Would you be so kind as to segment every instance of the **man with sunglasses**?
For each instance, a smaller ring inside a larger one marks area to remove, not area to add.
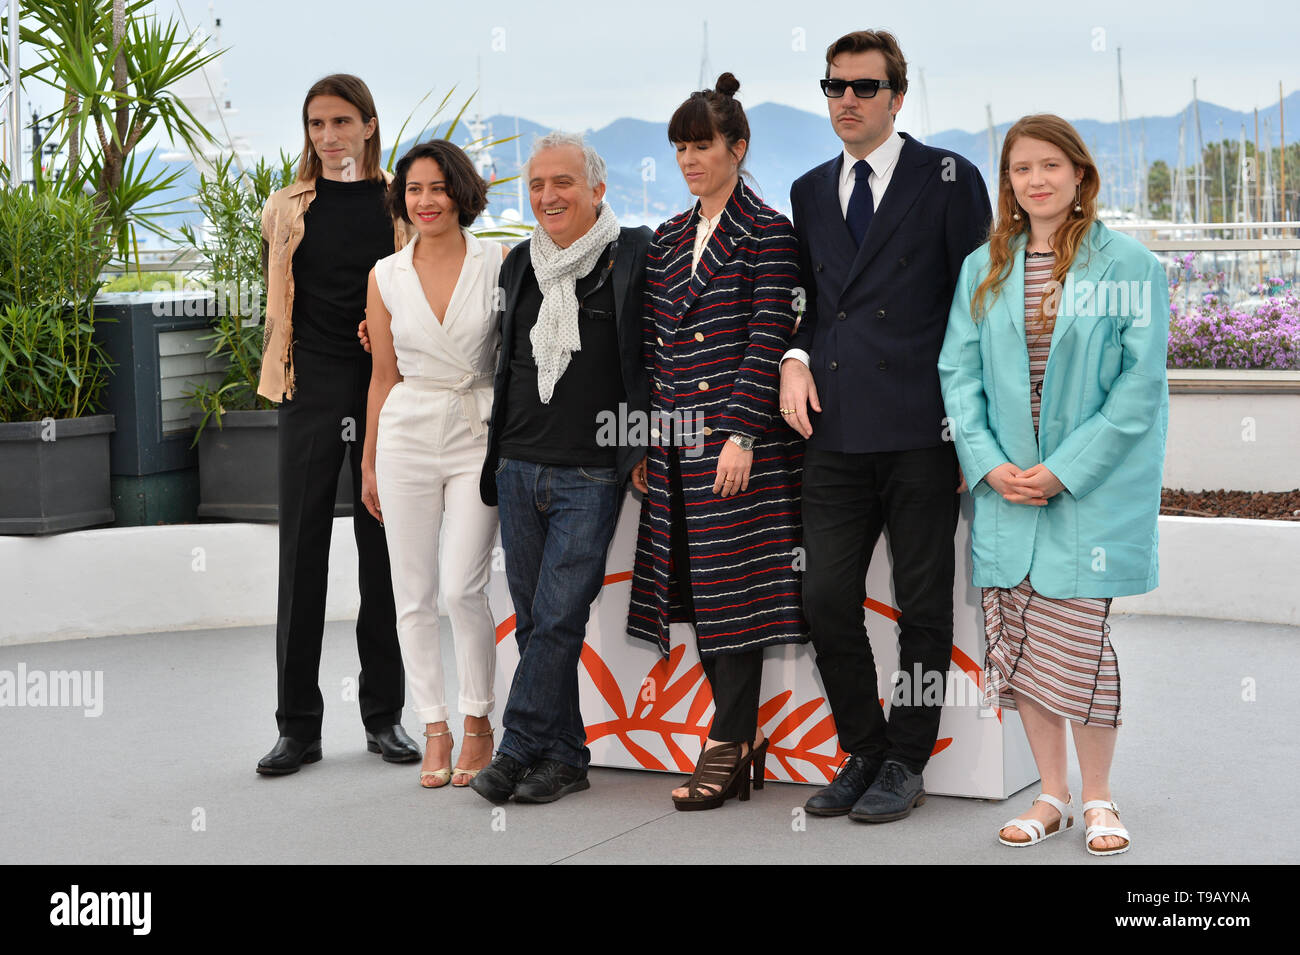
[[[849,755],[833,783],[807,800],[806,812],[875,823],[901,819],[924,800],[922,773],[937,738],[941,705],[895,686],[888,719],[878,699],[876,669],[863,618],[867,566],[882,529],[887,529],[900,624],[898,671],[923,676],[912,687],[943,686],[953,647],[954,540],[961,479],[946,423],[936,366],[958,273],[965,257],[985,240],[991,212],[986,186],[977,168],[956,153],[926,146],[893,128],[907,88],[906,62],[893,35],[883,31],[857,31],[841,37],[828,47],[823,84],[833,128],[844,144],[844,153],[806,173],[792,185],[791,201],[806,303],[799,327],[781,364],[780,410],[787,423],[808,440],[802,482],[805,555],[804,607],[841,748]]]

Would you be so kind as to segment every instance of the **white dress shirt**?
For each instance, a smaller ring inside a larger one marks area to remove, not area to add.
[[[865,157],[872,170],[868,180],[874,201],[873,212],[879,208],[896,167],[904,141],[895,130],[881,145]],[[858,160],[845,147],[838,186],[841,213],[847,218],[847,210],[856,180],[853,167]],[[788,358],[798,359],[806,365],[810,365],[810,357],[804,349],[792,348],[783,355],[782,361]]]

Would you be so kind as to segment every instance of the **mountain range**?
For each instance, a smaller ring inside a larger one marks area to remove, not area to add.
[[[693,202],[676,168],[675,153],[665,134],[666,124],[622,117],[598,129],[584,130],[588,140],[607,162],[607,200],[622,220],[656,225]],[[802,173],[837,154],[842,149],[827,116],[769,102],[747,109],[752,141],[745,164],[751,183],[768,204],[789,214],[789,185]],[[1128,119],[1129,159],[1124,168],[1127,202],[1132,202],[1134,173],[1140,150],[1147,164],[1163,159],[1171,168],[1179,162],[1180,125],[1183,129],[1182,162],[1187,167],[1196,161],[1196,129],[1191,103],[1174,115]],[[500,144],[491,150],[497,180],[518,174],[517,155],[526,160],[532,142],[550,129],[527,119],[497,114],[486,118],[489,140],[514,136],[517,127],[519,140]],[[1072,120],[1099,164],[1104,188],[1119,178],[1120,123],[1095,120]],[[1255,113],[1238,111],[1204,101],[1199,104],[1202,143],[1208,144],[1224,138],[1236,143],[1244,127],[1247,140],[1254,143]],[[951,129],[930,135],[925,142],[959,153],[975,163],[988,183],[991,169],[988,132]],[[1259,110],[1260,148],[1279,145],[1279,105]],[[510,181],[493,190],[488,211],[494,214],[519,207],[516,184]],[[198,178],[191,169],[168,198],[182,199],[194,192]],[[1300,94],[1299,90],[1286,97],[1283,104],[1296,129],[1300,129]],[[996,125],[997,149],[1011,121]],[[391,149],[399,156],[416,141],[412,138]],[[452,138],[463,145],[468,137],[462,124]],[[531,210],[524,209],[523,220],[532,221]],[[177,216],[177,222],[196,217],[192,214]]]
[[[604,158],[608,168],[607,199],[621,217],[656,224],[690,205],[691,199],[676,168],[674,152],[665,135],[665,124],[622,117],[599,129],[585,131],[588,140]],[[789,184],[812,166],[834,156],[842,148],[826,116],[774,103],[763,103],[747,110],[752,135],[746,164],[752,183],[768,204],[788,214]],[[1173,168],[1180,158],[1179,137],[1183,127],[1182,162],[1187,167],[1195,162],[1197,135],[1191,102],[1179,114],[1128,119],[1126,132],[1130,145],[1124,173],[1128,201],[1132,202],[1132,181],[1140,151],[1147,164],[1161,159]],[[1120,175],[1121,133],[1118,121],[1072,120],[1099,165],[1104,184]],[[1247,140],[1254,143],[1255,115],[1202,101],[1199,105],[1202,144],[1225,138],[1235,143],[1244,127]],[[988,132],[951,129],[928,136],[926,143],[959,153],[975,163],[988,183],[991,169]],[[526,159],[532,141],[550,130],[525,119],[496,115],[486,118],[492,139],[513,136],[518,122],[520,156]],[[1279,105],[1259,110],[1260,146],[1278,146]],[[492,152],[498,179],[513,176],[518,172],[514,142],[495,146]],[[490,209],[494,214],[518,205],[513,182],[495,191]],[[1294,129],[1300,129],[1300,94],[1299,90],[1284,99],[1284,109],[1293,117]],[[995,126],[998,150],[1011,121]],[[413,141],[397,146],[399,156]],[[455,140],[465,140],[458,129]],[[533,218],[525,209],[524,220]]]

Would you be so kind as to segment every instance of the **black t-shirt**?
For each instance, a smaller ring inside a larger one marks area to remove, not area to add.
[[[500,443],[500,456],[534,463],[570,466],[616,466],[616,447],[597,444],[601,412],[617,414],[620,403],[627,402],[617,337],[612,270],[615,246],[611,244],[590,273],[576,283],[581,349],[572,353],[568,366],[555,385],[550,402],[543,405],[538,395],[537,372],[530,336],[542,305],[542,294],[531,265],[526,271],[515,313],[506,413]]]
[[[295,347],[339,357],[365,357],[355,332],[364,317],[368,274],[378,260],[393,253],[393,222],[384,208],[385,184],[373,181],[339,182],[317,177],[316,193],[304,216],[304,235],[293,256],[294,303],[293,308],[293,330]]]

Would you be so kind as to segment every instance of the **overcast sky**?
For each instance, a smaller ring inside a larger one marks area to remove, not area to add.
[[[300,148],[300,99],[312,81],[332,71],[360,74],[375,94],[386,146],[421,96],[432,88],[439,98],[453,83],[470,92],[480,64],[482,113],[516,114],[556,128],[598,128],[623,115],[662,122],[699,81],[703,23],[708,20],[710,82],[724,69],[737,74],[746,106],[770,100],[821,113],[826,107],[818,86],[827,43],[853,28],[886,28],[897,34],[908,62],[910,87],[898,126],[917,135],[952,128],[980,130],[988,103],[998,123],[1044,109],[1072,118],[1117,118],[1116,49],[1121,47],[1128,115],[1173,115],[1190,101],[1194,76],[1202,99],[1240,110],[1276,103],[1280,80],[1288,94],[1300,86],[1300,15],[1293,0],[1262,0],[1248,5],[1213,2],[976,3],[947,0],[901,5],[860,5],[869,12],[856,20],[846,3],[686,0],[640,3],[402,0],[315,0],[217,0],[228,97],[240,112],[235,125],[259,152]],[[165,18],[183,12],[191,27],[209,24],[208,0],[156,0],[154,7]],[[1299,114],[1287,133],[1292,142],[1300,132]]]

